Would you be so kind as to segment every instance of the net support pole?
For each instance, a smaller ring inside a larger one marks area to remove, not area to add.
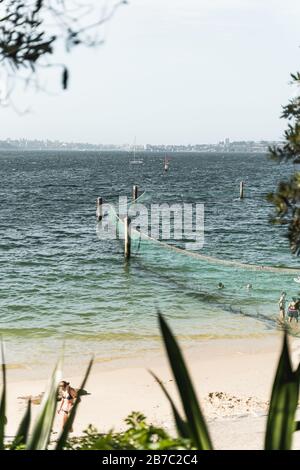
[[[127,215],[124,220],[124,253],[125,259],[129,259],[130,258],[131,250],[131,220]]]
[[[240,183],[240,199],[243,199],[244,197],[244,183],[242,180]]]
[[[138,196],[138,187],[137,185],[133,185],[132,196],[133,202],[135,202],[137,200]]]
[[[103,214],[102,205],[103,201],[102,197],[98,197],[96,201],[96,217],[98,222],[102,220]]]

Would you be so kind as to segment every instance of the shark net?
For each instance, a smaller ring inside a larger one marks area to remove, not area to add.
[[[152,274],[162,281],[166,281],[192,298],[229,312],[255,318],[261,320],[275,322],[278,315],[278,300],[282,291],[288,292],[289,297],[299,295],[300,285],[293,280],[300,275],[300,271],[294,268],[249,264],[242,263],[238,261],[217,258],[194,251],[187,250],[172,243],[156,240],[141,230],[131,229],[131,257],[130,261],[136,268]],[[112,206],[108,216],[112,222],[116,224],[121,244],[124,244],[124,218],[120,217],[114,207]],[[144,202],[147,198],[145,192],[137,202]],[[129,203],[128,208],[133,207],[133,203]]]

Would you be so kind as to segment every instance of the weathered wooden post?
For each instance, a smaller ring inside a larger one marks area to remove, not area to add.
[[[131,220],[127,215],[124,220],[124,253],[125,259],[129,259],[130,258],[131,250]]]
[[[242,180],[240,183],[240,199],[243,199],[244,197],[244,183]]]
[[[134,203],[137,200],[138,196],[138,186],[136,185],[133,186],[132,197]]]
[[[96,201],[96,213],[97,221],[101,221],[103,216],[102,205],[102,201],[103,203],[102,197],[98,197]]]

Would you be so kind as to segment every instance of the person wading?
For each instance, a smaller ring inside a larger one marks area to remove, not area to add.
[[[285,318],[286,300],[286,292],[282,292],[280,297],[279,300],[278,304],[279,306],[280,317],[283,321]]]
[[[299,316],[297,299],[294,297],[293,296],[292,302],[289,303],[288,308],[288,313],[289,323],[291,323],[294,318],[297,323],[298,323],[298,316]]]

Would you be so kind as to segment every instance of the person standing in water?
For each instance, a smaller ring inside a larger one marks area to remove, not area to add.
[[[71,387],[69,382],[63,381],[60,384],[62,395],[61,404],[60,402],[60,407],[58,410],[58,415],[62,410],[63,412],[63,420],[62,427],[64,428],[73,405],[74,405],[74,401],[77,397],[77,394],[74,388]],[[70,432],[74,431],[71,428]]]
[[[292,302],[289,303],[288,308],[288,313],[289,323],[291,323],[293,319],[294,318],[298,324],[298,318],[299,314],[297,306],[297,299],[294,297],[293,296]]]
[[[278,302],[280,315],[281,319],[284,320],[285,318],[286,300],[286,292],[282,292]]]

